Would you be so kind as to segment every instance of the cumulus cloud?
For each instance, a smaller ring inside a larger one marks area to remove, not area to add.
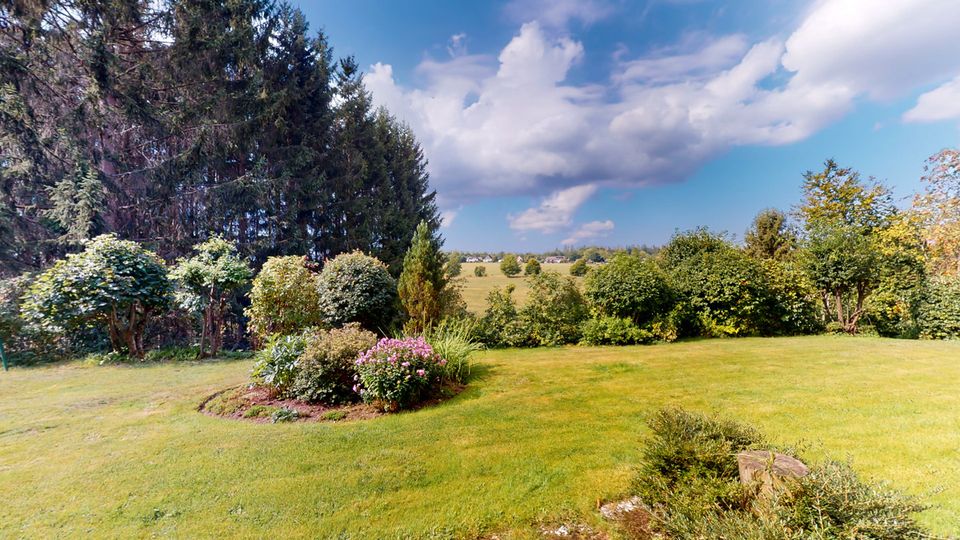
[[[561,242],[565,245],[572,245],[586,241],[606,237],[615,227],[614,221],[609,220],[603,221],[593,221],[583,224],[577,229],[567,238]]]
[[[906,122],[927,122],[954,119],[960,119],[960,76],[930,91],[923,94],[918,98],[916,105],[905,113],[903,117]]]
[[[570,226],[572,213],[544,205],[575,193],[592,193],[600,186],[633,187],[684,180],[710,160],[737,145],[780,145],[802,140],[849,112],[859,98],[890,100],[918,88],[944,82],[960,74],[960,55],[953,54],[960,42],[954,23],[960,19],[960,3],[953,0],[904,0],[896,2],[861,0],[821,0],[813,5],[801,24],[786,37],[751,43],[742,35],[713,36],[689,35],[674,46],[631,58],[621,51],[607,80],[589,84],[571,84],[567,75],[584,58],[584,45],[564,33],[549,30],[574,20],[597,21],[608,5],[597,2],[515,3],[514,11],[540,5],[496,57],[463,53],[444,60],[425,59],[416,71],[422,83],[413,88],[398,83],[389,65],[375,64],[365,81],[376,99],[413,126],[430,160],[431,180],[445,209],[484,196],[552,194],[543,203],[509,219],[515,230],[556,231]],[[919,121],[956,115],[957,80],[925,94],[904,119]]]
[[[579,207],[591,197],[596,190],[596,186],[587,184],[557,191],[547,197],[536,207],[528,209],[517,215],[508,216],[510,227],[516,230],[523,231],[535,230],[545,233],[551,233],[570,225],[574,214]]]

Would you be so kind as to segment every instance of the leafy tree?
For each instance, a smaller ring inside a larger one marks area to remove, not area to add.
[[[526,262],[524,268],[524,275],[529,276],[540,274],[542,270],[540,262],[536,258],[530,257]]]
[[[356,251],[339,255],[326,263],[318,278],[319,306],[323,321],[327,326],[340,327],[355,321],[368,330],[384,333],[397,318],[397,282],[390,274],[385,264],[376,258]]]
[[[582,277],[586,275],[589,269],[587,262],[585,258],[579,258],[572,264],[569,271],[572,276]]]
[[[198,359],[207,356],[206,343],[209,339],[210,348],[209,355],[216,356],[222,347],[222,337],[227,301],[232,293],[249,282],[252,274],[249,264],[237,255],[235,246],[218,235],[194,247],[195,255],[189,258],[181,258],[171,273],[171,277],[180,285],[176,296],[181,306],[189,312],[201,314],[201,333],[198,354]]]
[[[417,228],[410,248],[404,258],[403,270],[398,283],[398,290],[401,302],[409,318],[405,326],[405,331],[412,335],[420,334],[440,318],[443,307],[443,292],[449,282],[444,270],[445,259],[439,248],[438,242],[432,237],[426,222],[422,222]]]
[[[833,320],[846,332],[856,333],[859,321],[865,313],[867,299],[880,282],[882,257],[879,248],[880,232],[889,227],[895,211],[889,189],[874,180],[863,181],[855,170],[840,167],[829,159],[821,172],[808,171],[804,176],[804,202],[798,209],[798,214],[803,217],[806,235],[804,260],[807,272],[820,293],[826,317]]]
[[[510,254],[505,254],[500,263],[500,269],[503,274],[508,277],[512,277],[518,275],[521,271],[516,255]]]
[[[774,209],[767,209],[757,215],[751,227],[746,233],[745,238],[747,254],[758,259],[766,259],[783,260],[790,257],[797,246],[798,239],[795,233],[787,224],[787,217],[784,213]]]
[[[486,268],[485,266],[479,265],[474,268],[474,273],[475,277],[484,277],[487,275]]]
[[[444,267],[444,273],[447,278],[455,278],[461,275],[462,271],[462,261],[461,263],[462,255],[458,252],[449,252],[446,263]]]
[[[921,178],[926,185],[923,193],[915,196],[913,208],[920,219],[929,252],[929,266],[933,274],[948,275],[960,275],[960,149],[944,149],[928,159],[925,168],[926,174]]]
[[[253,281],[250,295],[250,305],[244,313],[249,319],[248,327],[257,341],[262,342],[273,334],[290,335],[299,333],[307,328],[321,324],[323,319],[320,307],[320,299],[317,287],[317,276],[306,266],[307,258],[300,256],[269,257]]]
[[[920,337],[926,339],[960,339],[960,276],[941,276],[932,280],[927,294],[919,311],[919,317]]]
[[[26,319],[54,332],[77,330],[87,325],[106,325],[113,351],[126,353],[139,359],[144,357],[143,335],[150,315],[168,309],[172,287],[162,260],[135,242],[119,240],[114,235],[101,235],[85,243],[83,252],[69,255],[38,276],[29,289],[22,307],[22,314]]]
[[[667,314],[672,308],[674,302],[673,293],[666,274],[651,259],[625,254],[617,254],[606,264],[596,269],[584,279],[585,294],[595,314],[604,317],[627,318],[637,325],[642,326],[650,322],[658,316]]]

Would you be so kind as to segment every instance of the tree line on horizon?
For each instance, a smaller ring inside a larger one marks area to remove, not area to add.
[[[271,255],[305,254],[318,261],[355,248],[378,256],[396,275],[417,224],[425,220],[434,235],[440,223],[433,191],[429,188],[426,160],[413,132],[384,109],[376,109],[353,58],[337,58],[324,32],[311,32],[301,11],[272,0],[222,0],[146,2],[141,0],[45,1],[12,1],[0,6],[0,267],[0,275],[42,269],[96,235],[110,233],[148,245],[167,261],[189,254],[192,246],[216,234],[228,239],[258,267]]]

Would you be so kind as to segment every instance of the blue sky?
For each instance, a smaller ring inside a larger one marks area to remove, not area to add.
[[[572,245],[662,244],[676,231],[702,225],[741,236],[758,210],[773,207],[789,210],[798,200],[802,173],[831,158],[887,182],[904,201],[919,187],[925,158],[942,148],[960,144],[960,3],[953,0],[818,0],[721,1],[515,0],[489,2],[331,0],[299,3],[313,26],[325,30],[338,55],[354,55],[367,72],[366,82],[375,99],[413,127],[430,161],[431,180],[447,220],[443,230],[448,249],[537,251]]]

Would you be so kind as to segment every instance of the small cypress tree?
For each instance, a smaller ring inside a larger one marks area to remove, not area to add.
[[[398,291],[402,305],[409,317],[405,327],[407,333],[420,333],[440,317],[443,307],[443,294],[448,282],[444,272],[445,258],[439,248],[439,243],[432,235],[426,221],[421,221],[416,230],[411,245],[404,258],[403,269],[398,282]]]
[[[514,276],[520,273],[521,269],[516,256],[512,254],[506,254],[500,262],[500,267],[501,271],[505,276],[510,277]]]
[[[524,270],[524,274],[528,276],[540,274],[542,269],[540,264],[538,260],[531,257],[526,261]]]

